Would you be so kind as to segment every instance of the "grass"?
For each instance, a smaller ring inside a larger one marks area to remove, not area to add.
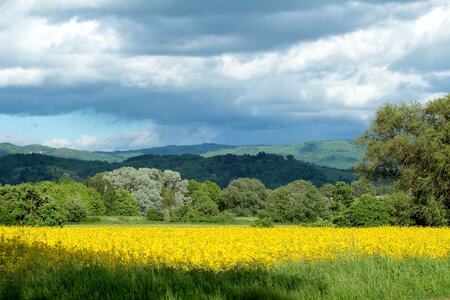
[[[86,220],[79,223],[70,223],[64,226],[74,227],[85,226],[108,226],[112,225],[125,226],[158,226],[183,227],[187,226],[192,227],[194,226],[199,227],[206,226],[211,227],[209,226],[240,225],[238,226],[246,225],[250,225],[259,218],[253,217],[235,217],[233,221],[229,223],[177,223],[161,221],[149,221],[143,216],[89,216]]]
[[[185,272],[173,269],[145,267],[135,267],[123,269],[87,268],[82,269],[69,267],[57,270],[42,267],[23,274],[0,274],[0,299],[215,299],[431,299],[440,299],[450,296],[450,258],[445,260],[434,260],[413,258],[402,260],[396,260],[380,257],[367,257],[354,260],[345,260],[314,262],[306,262],[286,265],[272,270],[236,270],[220,273],[201,271],[193,271]]]

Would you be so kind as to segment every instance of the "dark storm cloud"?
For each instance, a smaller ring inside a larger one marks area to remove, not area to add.
[[[81,20],[100,19],[117,30],[125,40],[124,50],[129,54],[174,55],[213,55],[230,52],[262,51],[287,47],[291,44],[348,32],[358,28],[363,28],[386,18],[387,13],[399,19],[414,18],[420,12],[412,10],[403,11],[396,1],[373,1],[351,2],[327,1],[261,1],[257,0],[243,1],[136,1],[118,3],[107,3],[97,8],[75,8],[62,10],[63,7],[43,8],[33,12],[57,22],[75,17]],[[399,1],[405,3],[415,1]]]
[[[87,1],[20,0],[7,2],[0,15],[0,113],[11,115],[60,115],[83,110],[95,114],[109,114],[124,120],[149,120],[163,131],[189,129],[184,134],[188,139],[199,125],[218,133],[216,141],[231,143],[284,143],[304,139],[350,138],[362,131],[379,105],[384,102],[426,98],[444,93],[450,84],[448,53],[450,49],[449,26],[450,6],[444,0],[416,1],[215,1],[205,0],[115,1],[109,0]]]

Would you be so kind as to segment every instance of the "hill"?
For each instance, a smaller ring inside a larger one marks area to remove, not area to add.
[[[283,155],[293,155],[296,159],[322,166],[343,169],[348,169],[353,167],[355,163],[362,159],[364,152],[364,147],[356,145],[354,141],[348,140],[331,140],[329,141],[319,141],[303,142],[292,145],[276,146],[265,145],[261,146],[240,146],[232,148],[215,150],[202,155],[206,157],[209,157],[217,155],[232,154],[238,155],[249,154],[254,155],[261,152]]]
[[[175,155],[190,154],[201,155],[205,157],[209,157],[228,154],[242,155],[246,154],[255,155],[260,152],[283,155],[283,156],[292,155],[294,158],[317,165],[343,169],[350,169],[354,164],[362,159],[364,148],[356,145],[353,141],[347,140],[334,140],[332,141],[318,141],[297,143],[293,145],[275,146],[266,145],[260,146],[235,146],[215,144],[185,145],[174,145],[137,150],[119,151],[110,152],[102,151],[91,152],[64,148],[53,148],[40,145],[18,146],[7,143],[0,143],[0,156],[11,154],[23,154],[38,153],[57,157],[82,160],[93,161],[121,162],[130,158],[142,155]]]
[[[259,178],[268,188],[275,188],[298,179],[308,180],[319,186],[329,182],[333,183],[339,180],[352,181],[354,177],[351,170],[341,170],[317,166],[290,158],[286,158],[280,155],[261,153],[257,155],[245,155],[239,156],[230,154],[210,157],[206,158],[198,155],[187,154],[179,155],[145,155],[131,158],[123,162],[117,163],[112,163],[97,161],[88,161],[60,158],[37,154],[16,154],[0,157],[0,184],[16,184],[29,181],[58,180],[62,177],[70,177],[79,181],[100,172],[107,171],[126,166],[138,168],[146,167],[179,171],[184,178],[201,181],[210,180],[216,182],[223,188],[233,179],[241,177]]]
[[[8,143],[0,143],[0,156],[11,154],[33,154],[33,153],[46,155],[63,158],[91,161],[121,162],[129,158],[147,154],[169,155],[192,154],[202,154],[223,149],[228,149],[236,146],[232,146],[215,144],[185,145],[178,146],[174,145],[137,150],[117,151],[110,152],[104,151],[85,151],[66,148],[55,148],[39,145],[18,146]]]

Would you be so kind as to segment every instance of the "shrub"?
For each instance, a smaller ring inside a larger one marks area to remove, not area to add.
[[[299,180],[277,189],[276,189],[270,193],[267,203],[267,213],[275,222],[314,222],[320,219],[330,219],[329,204],[312,183],[303,180]]]
[[[219,205],[222,211],[228,209],[234,212],[238,216],[255,216],[259,210],[265,208],[268,192],[264,185],[258,179],[242,178],[231,181],[230,183],[225,189],[222,194]]]
[[[249,225],[252,227],[274,227],[273,222],[273,220],[269,218],[262,218],[264,219],[260,219],[256,220]]]
[[[81,199],[76,197],[72,197],[67,200],[65,207],[68,213],[68,221],[71,222],[79,222],[87,219],[88,211],[85,205],[81,200]]]
[[[109,211],[110,215],[123,216],[134,216],[138,214],[138,209],[136,200],[134,196],[130,194],[127,190],[123,189],[119,189],[115,191],[114,200],[111,206]]]
[[[36,187],[30,184],[22,184],[15,186],[7,186],[0,188],[0,224],[9,225],[49,226],[60,226],[67,221],[67,211],[60,205],[48,196],[43,195],[41,191]]]
[[[402,192],[396,192],[391,194],[384,197],[384,199],[388,207],[390,216],[390,224],[397,226],[408,226],[416,224],[413,218],[414,210],[415,210],[413,200],[411,196],[406,193]]]
[[[164,219],[164,214],[162,211],[155,208],[151,208],[147,211],[146,215],[146,219],[150,221],[163,221]]]
[[[343,217],[338,221],[338,225],[343,226],[347,226],[370,227],[388,225],[390,222],[390,218],[388,206],[382,201],[371,195],[365,194],[358,201],[353,204],[344,212]]]
[[[443,203],[444,201],[441,199],[437,199],[433,196],[425,196],[415,200],[415,205],[412,217],[417,225],[422,226],[444,226],[448,225],[448,210]]]

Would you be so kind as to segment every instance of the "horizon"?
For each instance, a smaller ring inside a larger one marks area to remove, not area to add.
[[[423,103],[447,95],[450,84],[450,65],[447,58],[450,48],[450,2],[442,0],[410,1],[292,1],[262,2],[257,0],[220,2],[167,0],[162,2],[101,0],[91,1],[4,0],[0,6],[0,140],[19,146],[38,144],[56,148],[107,152],[136,150],[175,145],[198,145],[204,143],[247,146],[264,145],[290,145],[308,141],[353,140],[367,129],[378,107],[387,102],[394,103],[416,101]]]
[[[291,146],[303,143],[318,143],[338,141],[344,141],[355,142],[355,139],[328,139],[326,140],[309,140],[297,142],[290,144],[228,144],[208,143],[208,142],[196,144],[172,144],[160,146],[152,146],[147,148],[133,149],[106,150],[85,150],[73,148],[63,147],[53,147],[41,144],[32,144],[18,145],[10,142],[4,141],[6,142],[0,141],[0,145],[3,144],[8,144],[17,147],[26,147],[37,146],[46,147],[54,149],[64,149],[81,151],[96,152],[107,152],[105,153],[136,151],[145,150],[155,148],[176,147],[191,146],[214,145],[222,146],[243,147],[252,147],[265,146],[269,147],[273,146],[277,147],[278,146]]]

